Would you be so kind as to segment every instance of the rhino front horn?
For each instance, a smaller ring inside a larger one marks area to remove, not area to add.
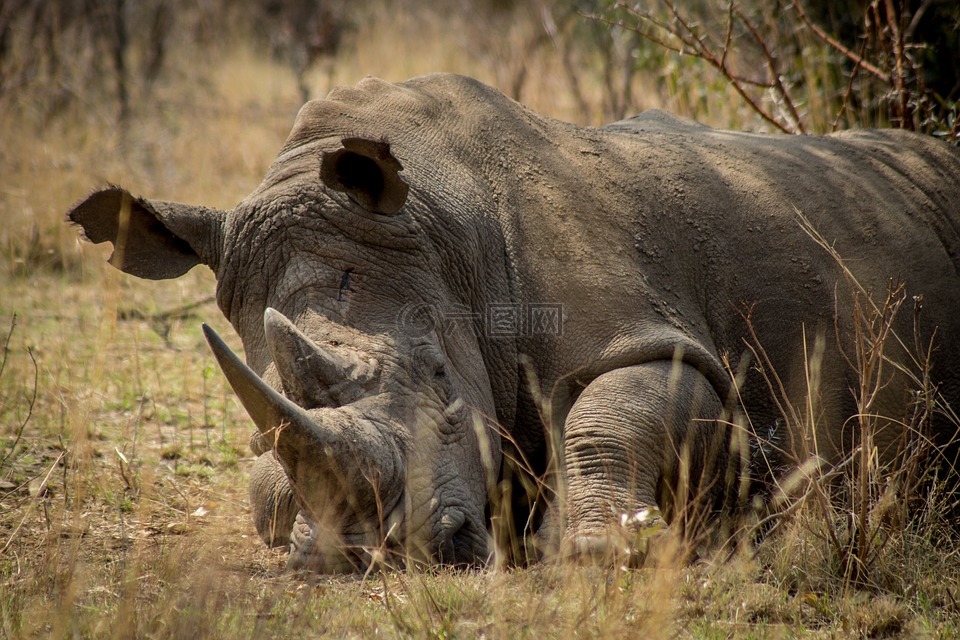
[[[276,435],[274,430],[282,427],[284,431],[284,439],[294,446],[305,441],[314,442],[321,439],[320,429],[302,408],[273,389],[236,356],[213,329],[204,323],[202,329],[212,351],[229,383],[261,433],[270,438]]]

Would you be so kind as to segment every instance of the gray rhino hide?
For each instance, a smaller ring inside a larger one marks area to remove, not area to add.
[[[902,280],[907,301],[887,345],[882,390],[869,409],[880,417],[875,444],[881,463],[893,461],[911,410],[911,376],[921,372],[910,354],[937,338],[931,361],[942,407],[956,401],[960,354],[959,274],[960,152],[938,140],[900,131],[854,131],[825,137],[746,134],[715,130],[654,111],[598,129],[573,126],[538,115],[479,82],[452,75],[429,75],[394,85],[371,78],[303,106],[284,147],[258,189],[229,213],[132,197],[117,187],[96,193],[69,214],[93,241],[123,245],[113,264],[142,277],[173,277],[201,261],[216,272],[218,302],[244,342],[248,370],[208,331],[219,361],[262,433],[253,442],[260,457],[250,485],[256,524],[267,543],[291,545],[291,565],[329,572],[367,566],[385,554],[431,562],[482,563],[492,551],[491,518],[528,537],[538,525],[540,547],[581,555],[605,555],[616,548],[633,554],[644,511],[682,531],[706,527],[743,498],[750,440],[769,436],[762,474],[787,471],[813,458],[836,465],[858,442],[854,332],[855,291],[862,287],[860,307],[883,302],[891,282]],[[549,513],[522,496],[518,465],[548,483]],[[956,455],[956,426],[940,410],[929,435]]]

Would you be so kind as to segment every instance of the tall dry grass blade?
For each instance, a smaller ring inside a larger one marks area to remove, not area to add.
[[[37,489],[32,500],[24,511],[22,516],[19,522],[11,533],[3,547],[0,551],[0,556],[5,554],[17,537],[23,525],[32,514],[35,509],[37,504],[45,500],[46,489],[51,476],[67,453],[62,451],[47,471]]]

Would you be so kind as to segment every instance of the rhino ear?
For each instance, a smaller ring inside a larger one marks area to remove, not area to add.
[[[389,215],[395,214],[405,203],[409,189],[407,184],[400,178],[399,173],[403,168],[401,164],[390,152],[390,145],[386,142],[353,137],[341,139],[342,148],[323,154],[320,173],[321,180],[329,188],[346,193],[361,206],[369,211]]]
[[[199,263],[207,264],[216,272],[219,261],[223,219],[223,211],[163,201],[153,201],[134,197],[127,191],[118,187],[110,187],[96,192],[73,207],[67,214],[68,220],[82,227],[85,237],[94,243],[110,242],[115,246],[109,262],[118,269],[136,276],[149,279],[165,279],[178,277]]]

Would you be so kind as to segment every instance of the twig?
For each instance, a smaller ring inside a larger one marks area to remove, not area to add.
[[[933,4],[935,0],[924,0],[923,4],[916,11],[913,16],[910,23],[905,31],[905,36],[908,40],[912,39],[915,31],[922,17],[929,7]]]
[[[14,442],[10,449],[0,461],[0,468],[2,468],[13,454],[22,437],[23,432],[32,415],[34,409],[38,391],[39,369],[34,355],[32,349],[28,348],[28,353],[35,369],[34,386],[28,408],[27,415],[21,422],[18,428]]]
[[[756,333],[751,317],[752,308],[741,314],[750,335],[749,339],[743,338],[744,345],[750,350],[769,389],[780,414],[797,424],[801,423],[800,415],[789,399],[786,387],[775,368]]]
[[[828,34],[811,20],[802,7],[800,2],[794,1],[793,6],[804,23],[811,31],[830,46],[884,82],[889,82],[890,76],[882,70],[864,59],[862,55],[858,55],[846,47],[833,37]]]
[[[747,82],[737,76],[729,69],[726,58],[727,50],[726,44],[719,55],[705,38],[698,34],[691,22],[682,16],[671,0],[664,0],[664,4],[670,11],[680,27],[675,27],[657,18],[651,12],[641,13],[636,9],[619,2],[617,6],[626,10],[640,22],[645,22],[679,40],[684,46],[678,47],[637,26],[628,26],[621,21],[617,21],[601,16],[591,16],[591,18],[613,26],[617,26],[634,32],[651,42],[679,54],[689,53],[695,57],[704,61],[721,73],[749,107],[764,120],[782,132],[790,134],[796,133],[778,121],[759,104],[744,88],[744,84],[769,87],[769,83]]]
[[[16,326],[17,320],[17,315],[15,312],[11,319],[10,327],[7,334],[4,345],[2,360],[0,360],[0,376],[1,378],[7,362],[10,341]]]
[[[868,40],[864,39],[861,48],[858,60],[855,62],[854,67],[851,73],[847,88],[844,94],[842,105],[832,126],[832,131],[838,131],[840,120],[845,112],[853,94],[854,84],[859,71],[863,64],[863,58],[865,54]]]
[[[180,320],[192,316],[192,311],[215,300],[215,296],[211,295],[188,304],[165,311],[152,314],[145,314],[137,309],[119,310],[117,316],[121,320],[141,320],[149,322],[152,330],[163,339],[167,348],[178,350],[170,338],[170,333],[173,320]]]
[[[721,65],[726,66],[726,60],[727,54],[730,48],[732,37],[734,19],[734,4],[733,0],[728,3],[727,20],[727,25],[721,59]]]
[[[781,98],[784,102],[791,117],[799,133],[806,134],[807,132],[788,92],[782,83],[779,71],[776,64],[776,59],[756,27],[740,9],[736,9],[737,15],[750,32],[752,37],[759,47],[763,54],[770,74],[777,91]]]
[[[905,51],[903,31],[900,26],[893,0],[886,0],[886,21],[889,27],[891,34],[896,72],[892,78],[898,100],[899,112],[899,128],[913,130],[913,119],[909,102],[909,93],[906,83],[906,72],[904,68]]]
[[[122,320],[144,320],[164,322],[169,320],[186,318],[191,316],[192,311],[215,300],[215,296],[211,295],[201,299],[166,311],[150,314],[145,314],[138,309],[122,310],[118,310],[118,318]]]

